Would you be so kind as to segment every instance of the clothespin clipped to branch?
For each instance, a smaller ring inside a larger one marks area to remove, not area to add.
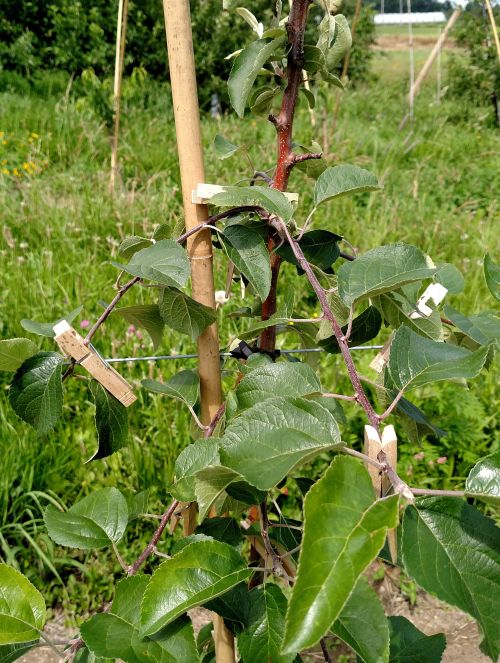
[[[84,340],[78,333],[67,321],[63,320],[54,326],[55,340],[62,352],[73,359],[85,368],[90,375],[94,378],[124,406],[129,407],[136,399],[131,386],[118,372],[107,364],[90,344],[86,345]]]
[[[225,187],[224,186],[205,183],[198,183],[196,190],[192,190],[192,204],[205,204],[215,195],[224,191]],[[286,198],[292,203],[297,203],[299,198],[298,193],[287,192],[283,192]]]
[[[397,463],[397,437],[393,425],[388,425],[382,430],[382,439],[375,428],[369,425],[365,425],[364,434],[364,453],[374,460],[378,460],[378,455],[382,450],[387,457],[387,461],[395,470]],[[375,491],[377,497],[383,497],[388,493],[391,487],[391,482],[386,474],[382,474],[377,467],[367,462],[366,465],[371,478]],[[396,530],[388,530],[387,537],[391,559],[395,565],[397,559],[397,539]]]

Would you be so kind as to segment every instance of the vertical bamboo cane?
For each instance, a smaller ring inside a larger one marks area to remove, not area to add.
[[[170,73],[178,149],[186,230],[190,229],[206,220],[208,215],[207,206],[192,204],[191,194],[198,184],[205,181],[202,144],[192,38],[189,0],[163,0]],[[200,379],[202,420],[206,425],[213,419],[222,401],[218,331],[215,324],[205,330],[198,340],[198,367]],[[195,300],[215,309],[211,232],[207,229],[192,235],[187,242],[187,249],[191,261],[192,293]],[[217,663],[234,663],[235,657],[233,636],[219,616],[214,615],[214,628]],[[187,535],[194,530],[196,512],[191,508],[184,521],[184,530]]]
[[[114,193],[117,178],[119,177],[118,150],[121,104],[121,93],[124,63],[128,9],[128,0],[119,0],[116,41],[113,104],[114,124],[111,145],[111,160],[110,183],[110,192]]]
[[[500,64],[500,41],[496,24],[495,19],[490,1],[491,0],[485,0],[486,5],[488,14],[492,28],[493,35],[496,47],[499,62]]]

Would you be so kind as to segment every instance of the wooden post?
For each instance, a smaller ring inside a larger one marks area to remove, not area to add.
[[[198,184],[205,182],[205,176],[191,26],[189,0],[163,0],[170,75],[179,159],[186,231],[207,220],[208,214],[207,205],[192,203],[192,191],[196,189]],[[215,324],[205,330],[198,340],[198,366],[201,394],[201,420],[207,425],[215,416],[222,401],[218,331]],[[187,250],[191,263],[192,295],[195,300],[215,309],[212,248],[210,229],[204,229],[187,239]],[[225,626],[222,618],[214,614],[214,635],[217,663],[234,663],[235,659],[233,635]],[[184,533],[191,534],[196,525],[196,510],[190,508],[184,519]]]
[[[386,454],[387,460],[391,467],[396,468],[397,462],[397,437],[393,426],[391,425],[385,427],[382,433],[382,440],[375,428],[369,425],[365,425],[364,434],[364,453],[371,458],[378,461],[378,455],[381,450]],[[382,475],[377,467],[367,462],[366,466],[372,480],[376,496],[381,497],[387,494],[391,487],[391,483],[386,475]],[[389,548],[392,561],[396,564],[397,558],[397,541],[396,530],[390,530],[387,535]]]
[[[115,189],[116,181],[119,177],[118,148],[120,120],[121,104],[121,93],[124,63],[128,9],[128,0],[119,0],[116,39],[115,65],[114,80],[113,103],[113,117],[114,121],[113,132],[111,142],[111,160],[110,183],[110,192],[113,193]]]
[[[496,24],[495,19],[490,1],[491,0],[485,0],[485,2],[490,21],[492,27],[493,35],[496,47],[499,62],[500,64],[500,41]]]
[[[422,84],[426,77],[427,77],[436,58],[440,52],[449,32],[456,22],[462,11],[461,7],[456,7],[444,29],[441,33],[437,41],[417,77],[412,87],[408,96],[409,101],[417,95]]]

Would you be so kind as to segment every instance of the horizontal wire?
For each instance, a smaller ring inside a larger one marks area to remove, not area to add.
[[[148,356],[136,357],[114,358],[107,358],[103,360],[108,364],[115,363],[135,362],[146,361],[157,361],[181,359],[194,359],[198,358],[198,354],[178,354],[174,355],[168,355]],[[326,350],[322,348],[297,348],[299,349],[280,350],[281,355],[322,352],[326,352]],[[374,345],[372,346],[355,346],[350,348],[350,350],[378,350],[384,347],[381,345]],[[231,352],[220,352],[220,357],[232,357]]]

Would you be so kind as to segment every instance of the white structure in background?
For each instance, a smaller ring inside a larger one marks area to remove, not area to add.
[[[410,22],[413,24],[421,24],[432,23],[436,24],[441,23],[446,23],[446,18],[444,12],[435,11],[437,12],[418,12],[388,13],[376,14],[374,18],[375,25],[396,25],[401,24],[406,25]]]

